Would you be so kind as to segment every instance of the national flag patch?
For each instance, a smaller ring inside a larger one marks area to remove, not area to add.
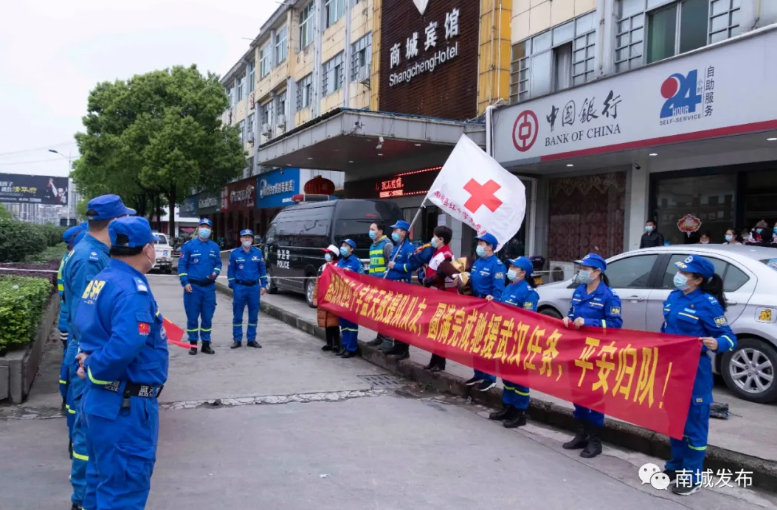
[[[138,324],[138,334],[144,336],[148,336],[150,333],[150,323],[140,322]]]

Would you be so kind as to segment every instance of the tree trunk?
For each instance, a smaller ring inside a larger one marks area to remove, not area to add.
[[[168,201],[169,213],[169,234],[170,238],[175,237],[175,207],[177,198],[176,189],[174,185],[168,192],[167,197]]]

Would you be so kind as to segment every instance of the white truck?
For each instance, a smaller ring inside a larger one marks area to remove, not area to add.
[[[162,233],[154,232],[154,234],[157,238],[155,245],[156,258],[155,263],[152,269],[169,274],[171,274],[173,269],[172,256],[172,248],[168,241],[167,235]]]

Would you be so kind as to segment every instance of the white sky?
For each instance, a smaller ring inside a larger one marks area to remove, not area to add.
[[[129,78],[133,75],[177,65],[196,65],[203,74],[208,70],[223,76],[246,51],[262,25],[280,4],[274,0],[162,0],[101,1],[90,0],[40,0],[27,2],[5,2],[0,20],[0,173],[16,173],[67,176],[68,165],[65,159],[46,151],[52,147],[66,156],[78,157],[73,134],[84,129],[80,119],[86,112],[88,93],[98,82]]]

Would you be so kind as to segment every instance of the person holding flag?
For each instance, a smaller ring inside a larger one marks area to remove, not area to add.
[[[410,224],[404,220],[399,220],[389,227],[393,229],[392,238],[394,245],[388,265],[389,269],[386,276],[387,280],[410,283],[412,270],[409,264],[409,259],[415,250],[408,238],[410,228]],[[386,355],[397,356],[399,360],[409,358],[409,345],[403,342],[397,340],[393,340],[393,346],[389,348],[381,348]]]

